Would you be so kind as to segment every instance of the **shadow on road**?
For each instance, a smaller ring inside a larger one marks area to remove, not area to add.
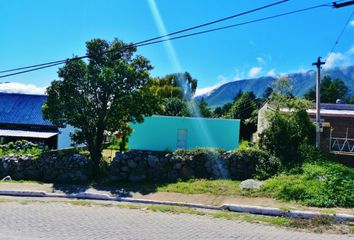
[[[164,186],[167,183],[105,183],[77,184],[55,183],[53,185],[53,192],[62,192],[68,194],[74,194],[84,192],[88,192],[86,191],[93,192],[106,193],[114,196],[123,197],[132,197],[132,193],[139,193],[143,195],[147,195],[148,194],[157,192],[158,187]]]

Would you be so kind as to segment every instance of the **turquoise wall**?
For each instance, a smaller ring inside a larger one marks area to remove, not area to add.
[[[220,148],[226,150],[231,150],[237,148],[239,144],[240,121],[232,119],[219,119],[197,118],[182,117],[160,116],[155,115],[150,117],[145,117],[144,123],[138,124],[131,124],[133,131],[129,139],[129,149],[150,150],[176,150],[177,146],[178,132],[183,132],[187,131],[187,135],[180,134],[180,143],[182,142],[186,143],[186,148],[189,149],[200,147]]]

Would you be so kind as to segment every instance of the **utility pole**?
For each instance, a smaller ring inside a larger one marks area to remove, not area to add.
[[[321,57],[318,57],[317,62],[313,63],[312,65],[316,66],[317,68],[316,91],[316,148],[320,148],[320,135],[322,126],[320,116],[320,106],[321,108],[320,99],[320,79],[321,81],[320,75],[321,69],[321,65],[325,64],[325,62],[321,62]]]
[[[336,8],[340,8],[352,5],[354,4],[354,0],[350,1],[342,3],[333,2],[333,7]]]

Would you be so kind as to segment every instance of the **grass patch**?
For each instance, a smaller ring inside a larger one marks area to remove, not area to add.
[[[268,180],[266,182],[258,192],[257,195],[262,196],[275,198],[287,201],[296,201],[306,205],[320,207],[354,207],[354,193],[353,189],[354,183],[354,168],[350,168],[340,164],[329,162],[322,162],[320,163],[307,163],[303,165],[301,174],[293,175],[287,175],[283,174]]]
[[[10,199],[0,198],[0,203],[4,203],[11,202],[11,200]]]
[[[157,188],[157,191],[162,192],[171,192],[189,194],[201,194],[226,195],[241,195],[241,192],[239,187],[240,183],[239,181],[225,180],[213,180],[199,179],[196,179],[183,182],[172,183],[161,186]]]
[[[321,211],[320,212],[325,214],[336,215],[336,211],[332,209],[321,209]]]
[[[290,211],[291,209],[289,207],[282,205],[279,207],[280,210],[285,211]]]
[[[162,205],[150,205],[146,207],[149,210],[155,212],[160,212],[176,214],[186,214],[203,215],[207,215],[207,213],[206,212],[191,208],[174,206]]]
[[[221,218],[229,220],[240,220],[250,222],[268,223],[270,224],[282,226],[289,226],[291,222],[291,219],[283,217],[274,217],[258,216],[249,214],[245,214],[237,213],[226,211],[220,211],[218,212],[212,213],[211,216],[215,218]]]
[[[291,219],[280,217],[266,217],[258,216],[247,215],[243,216],[242,220],[256,222],[269,223],[274,225],[289,226],[291,222]]]
[[[93,204],[93,202],[82,200],[75,200],[67,202],[69,203],[76,206],[82,206],[91,207]]]

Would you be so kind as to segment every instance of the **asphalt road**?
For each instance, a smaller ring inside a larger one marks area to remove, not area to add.
[[[0,239],[13,240],[56,239],[103,239],[155,239],[174,240],[181,239],[185,240],[202,239],[241,239],[245,240],[254,239],[260,240],[265,239],[274,240],[279,239],[283,240],[290,239],[302,240],[309,239],[334,239],[338,240],[345,239],[354,239],[348,235],[317,234],[313,233],[298,232],[288,229],[261,224],[212,218],[210,217],[185,214],[175,214],[118,208],[113,206],[109,207],[101,206],[81,206],[55,202],[45,203],[36,202],[23,204],[16,202],[2,202],[0,205]]]

